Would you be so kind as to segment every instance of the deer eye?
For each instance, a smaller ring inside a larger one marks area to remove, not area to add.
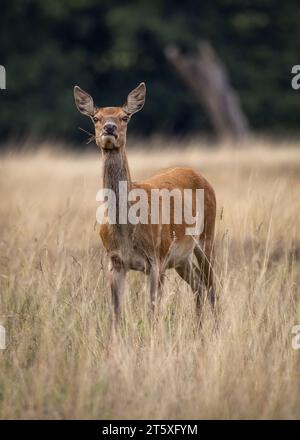
[[[124,116],[120,119],[122,119],[122,121],[127,122],[129,121],[129,117],[128,116]]]
[[[94,124],[95,122],[96,124],[99,120],[99,118],[97,117],[93,117]]]

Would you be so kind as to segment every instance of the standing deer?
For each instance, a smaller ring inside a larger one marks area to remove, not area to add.
[[[143,181],[138,183],[132,181],[129,169],[125,147],[126,141],[127,126],[133,114],[141,110],[144,106],[146,90],[146,84],[142,83],[130,92],[125,103],[122,107],[110,107],[100,108],[95,105],[91,96],[76,85],[74,89],[75,102],[79,111],[92,119],[95,127],[95,136],[96,144],[101,148],[103,160],[103,187],[113,190],[116,195],[117,219],[119,206],[119,181],[127,182],[128,191],[134,188],[143,189],[149,195],[152,189],[160,190],[165,189],[169,190],[178,189],[183,192],[185,188],[194,191],[198,189],[204,189],[204,221],[202,233],[197,236],[185,235],[186,223],[177,224],[173,221],[168,224],[129,224],[122,224],[118,221],[114,224],[102,224],[100,228],[100,236],[109,258],[109,276],[114,310],[115,322],[119,322],[121,307],[121,301],[124,290],[125,277],[128,270],[142,271],[149,275],[150,285],[150,298],[153,309],[161,294],[166,269],[174,268],[177,272],[191,287],[196,297],[196,305],[200,312],[206,295],[214,307],[215,299],[213,275],[213,245],[216,210],[216,201],[214,191],[207,180],[190,168],[182,167],[173,168],[162,171]],[[193,253],[197,260],[199,267],[193,262]],[[195,211],[195,204],[193,199],[192,206]],[[174,214],[174,205],[171,209]]]

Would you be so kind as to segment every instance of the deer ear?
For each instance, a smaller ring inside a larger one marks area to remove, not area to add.
[[[94,115],[96,110],[92,97],[86,92],[76,85],[74,88],[74,96],[76,105],[79,111],[84,114],[88,116],[92,116]]]
[[[123,107],[124,111],[129,114],[131,115],[139,111],[143,108],[145,101],[146,90],[146,86],[144,82],[140,83],[138,87],[137,87],[128,94],[127,100]]]

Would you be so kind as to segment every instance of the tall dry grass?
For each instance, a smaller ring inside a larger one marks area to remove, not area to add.
[[[193,297],[190,290],[172,270],[168,272],[160,314],[156,325],[152,326],[148,318],[148,301],[144,275],[133,272],[129,274],[119,338],[111,335],[111,306],[106,271],[106,263],[95,226],[96,196],[100,183],[101,158],[99,153],[81,155],[46,152],[2,155],[0,163],[0,315],[0,323],[7,328],[7,349],[0,351],[0,418],[300,418],[300,352],[292,349],[292,327],[300,322],[299,278],[300,238],[299,218],[300,168],[299,145],[282,143],[274,149],[270,143],[259,141],[251,142],[236,150],[224,145],[214,150],[202,149],[198,143],[166,145],[163,141],[156,141],[151,149],[129,151],[129,160],[134,178],[144,178],[159,168],[171,165],[191,165],[206,176],[215,188],[218,202],[217,229],[217,260],[218,292],[220,307],[218,333],[214,330],[212,314],[207,305],[201,331],[197,330]]]

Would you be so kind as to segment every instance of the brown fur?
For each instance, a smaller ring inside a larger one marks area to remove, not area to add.
[[[151,189],[178,189],[182,191],[186,189],[192,189],[195,195],[195,189],[204,189],[204,229],[200,236],[194,237],[185,234],[185,228],[190,225],[174,223],[174,204],[171,200],[171,224],[165,224],[124,224],[105,224],[100,226],[100,236],[110,260],[110,280],[116,319],[119,320],[121,299],[124,289],[124,284],[126,272],[131,269],[146,272],[150,278],[150,296],[153,307],[161,293],[165,271],[170,268],[174,268],[183,279],[189,283],[196,296],[198,308],[201,309],[205,296],[205,290],[213,306],[215,302],[213,275],[213,248],[216,207],[215,192],[206,179],[190,168],[178,167],[161,171],[150,178],[138,183],[132,182],[129,170],[125,148],[127,127],[131,115],[143,107],[145,95],[145,85],[142,83],[129,94],[125,105],[121,107],[95,108],[91,97],[79,88],[75,89],[75,98],[78,109],[92,118],[95,124],[96,144],[102,148],[103,162],[103,187],[113,189],[117,197],[118,208],[118,181],[127,181],[129,191],[134,188],[142,188],[147,192],[149,202]],[[114,135],[106,135],[107,124],[114,124]],[[196,212],[195,197],[192,198],[193,216]],[[198,266],[193,263],[192,259],[193,253],[197,260]]]

